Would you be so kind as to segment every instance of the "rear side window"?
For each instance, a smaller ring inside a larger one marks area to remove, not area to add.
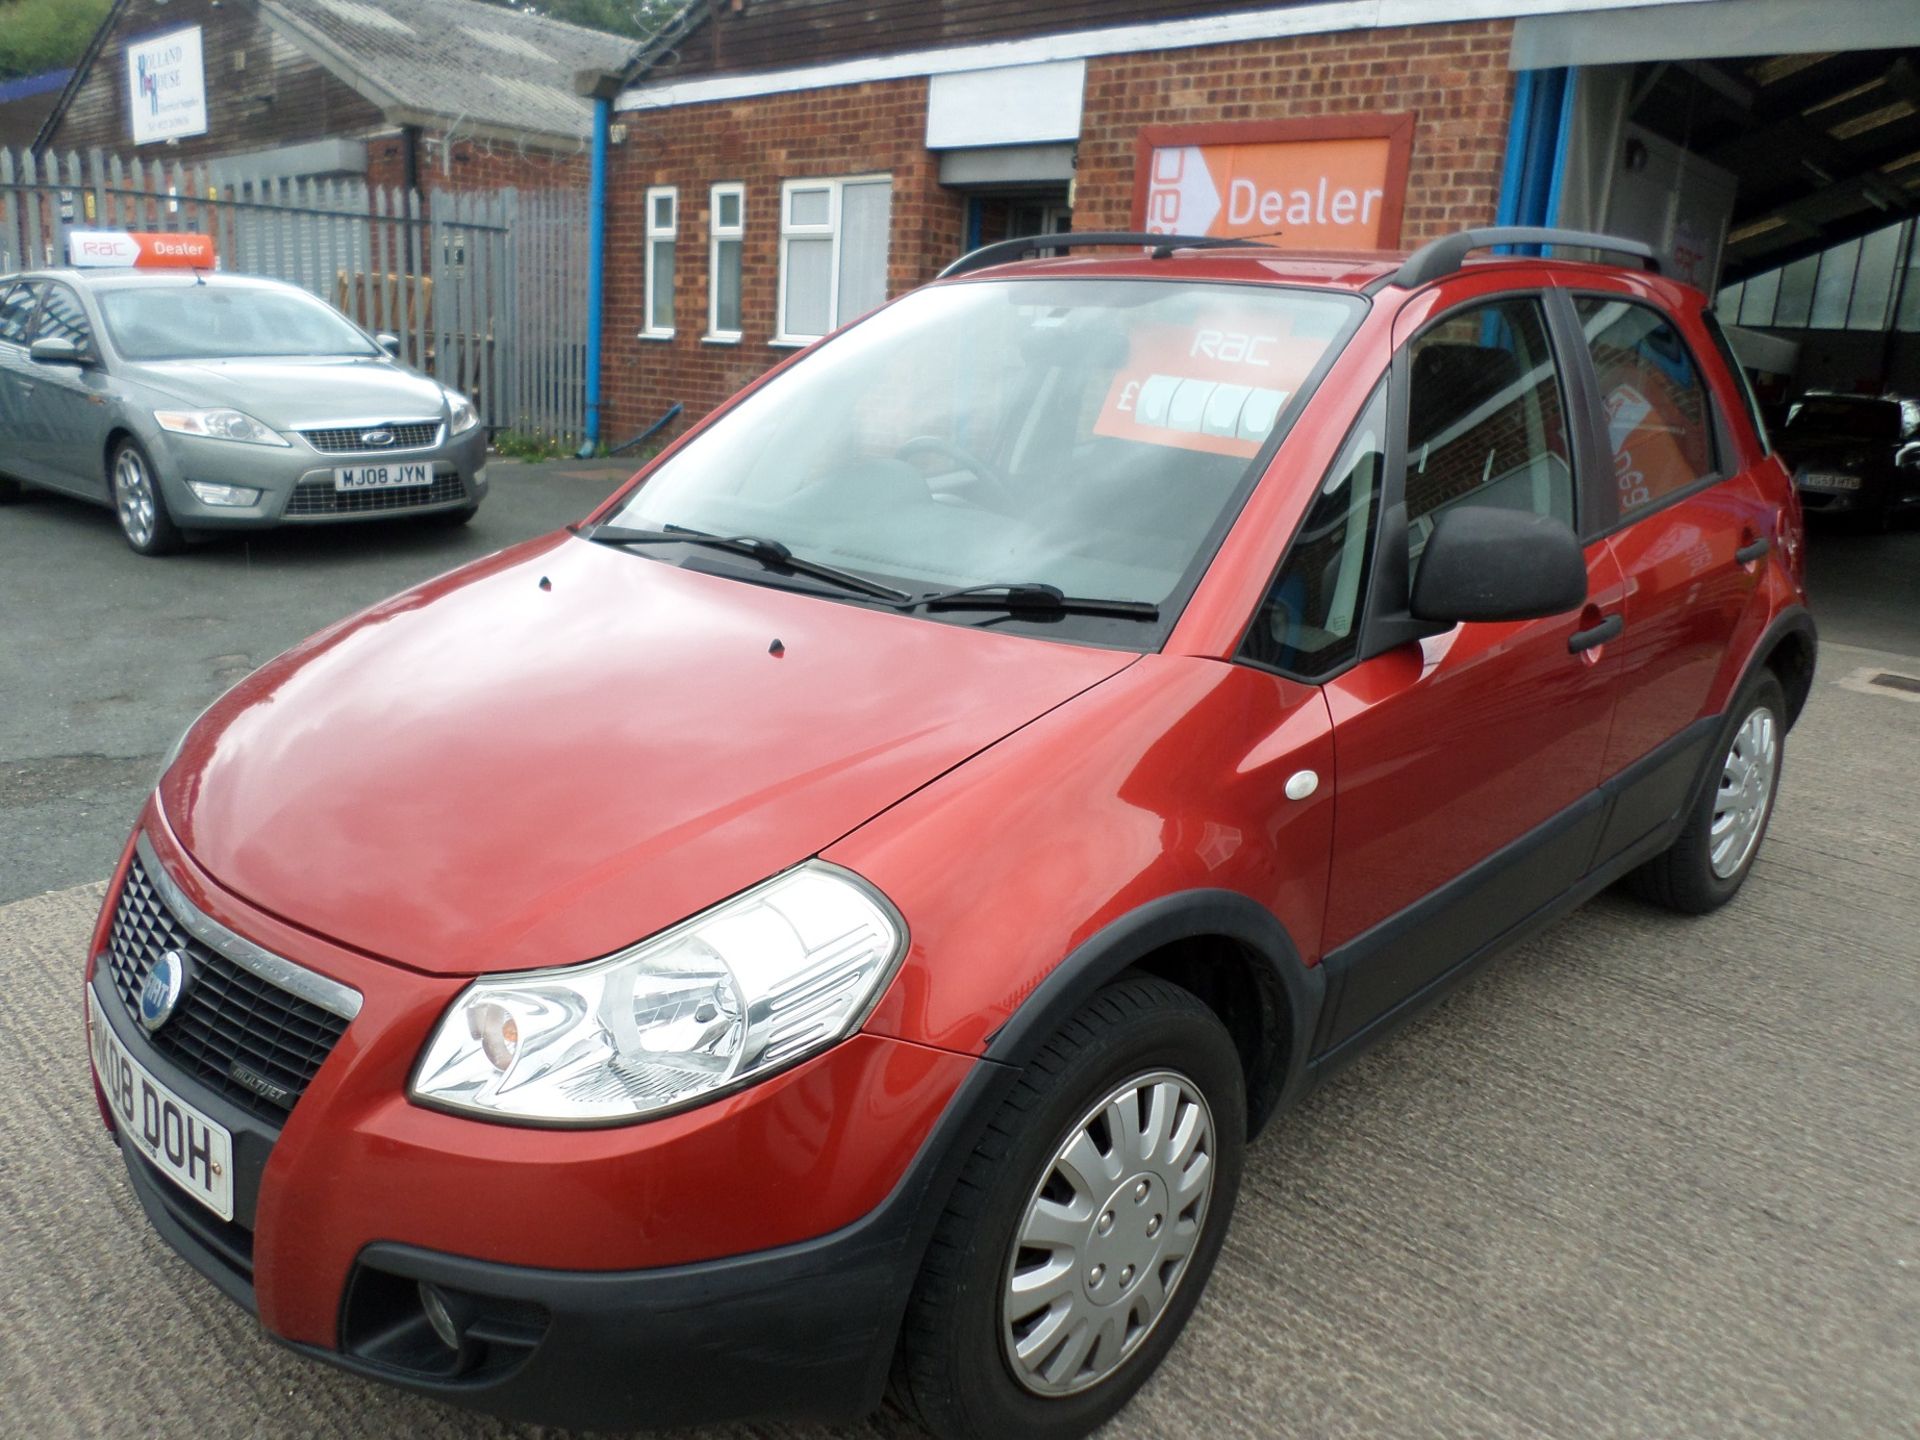
[[[1459,505],[1481,505],[1550,515],[1578,528],[1563,386],[1553,357],[1539,299],[1528,297],[1476,305],[1451,314],[1421,334],[1409,350],[1407,466],[1405,486],[1410,552],[1415,567],[1440,513]]]
[[[1675,326],[1661,313],[1648,305],[1609,297],[1577,296],[1573,302],[1594,363],[1607,423],[1619,517],[1626,520],[1709,477],[1716,472],[1712,434],[1712,413],[1697,365]]]
[[[31,283],[23,282],[13,285],[0,299],[0,340],[18,344],[26,344],[27,327],[33,313],[38,287]]]
[[[1386,458],[1386,392],[1383,385],[1367,403],[1339,458],[1330,470],[1291,545],[1287,558],[1242,645],[1243,659],[1306,679],[1327,675],[1347,663],[1356,652],[1362,608],[1365,600]]]
[[[1751,379],[1735,352],[1730,339],[1715,313],[1710,309],[1702,312],[1702,319],[1720,357],[1731,373],[1741,395],[1746,413],[1759,440],[1762,454],[1771,454],[1773,449],[1772,440],[1762,415]]]

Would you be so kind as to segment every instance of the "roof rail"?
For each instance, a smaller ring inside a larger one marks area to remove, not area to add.
[[[1659,261],[1653,249],[1642,242],[1598,233],[1548,227],[1501,226],[1470,229],[1432,241],[1415,252],[1383,282],[1411,289],[1459,270],[1469,252],[1500,245],[1554,245],[1589,249],[1627,256],[1642,261],[1648,273],[1661,274]]]
[[[1127,246],[1152,247],[1154,259],[1166,259],[1179,249],[1222,248],[1242,248],[1258,242],[1224,237],[1193,236],[1129,232],[1094,231],[1046,234],[1010,239],[985,245],[963,255],[948,265],[937,277],[942,280],[1045,252],[1104,246]]]

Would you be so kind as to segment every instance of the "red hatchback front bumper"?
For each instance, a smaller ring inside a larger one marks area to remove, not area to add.
[[[136,1190],[159,1231],[201,1271],[257,1314],[274,1337],[349,1368],[506,1415],[589,1426],[684,1423],[741,1413],[856,1414],[878,1400],[897,1323],[956,1138],[1001,1068],[971,1057],[863,1033],[759,1085],[685,1112],[613,1129],[533,1129],[454,1116],[409,1103],[406,1081],[430,1031],[465,981],[416,973],[328,943],[224,892],[184,854],[154,806],[141,821],[151,852],[189,906],[237,937],[360,993],[361,1007],[282,1123],[152,1043],[97,960],[109,943],[132,849],[117,875],[89,953],[88,978],[121,1044],[177,1093],[235,1134],[235,1221],[222,1222],[125,1146]],[[422,1310],[421,1281],[437,1287],[464,1330],[457,1352],[436,1340]]]

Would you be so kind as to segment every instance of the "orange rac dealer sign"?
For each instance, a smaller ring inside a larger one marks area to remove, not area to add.
[[[68,233],[68,262],[76,268],[156,268],[213,269],[216,265],[212,235],[196,233],[130,232],[75,230]]]
[[[1133,220],[1137,229],[1151,233],[1231,237],[1259,236],[1288,249],[1376,250],[1398,248],[1415,116],[1410,112],[1281,121],[1145,127],[1137,142]]]

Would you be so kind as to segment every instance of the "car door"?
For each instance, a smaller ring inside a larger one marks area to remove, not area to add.
[[[1331,991],[1320,1048],[1338,1047],[1570,889],[1583,877],[1604,810],[1597,788],[1611,723],[1617,667],[1606,639],[1622,599],[1621,577],[1607,542],[1586,545],[1588,603],[1564,614],[1523,622],[1469,623],[1371,655],[1326,682],[1336,753],[1335,839],[1324,939]],[[1440,514],[1455,506],[1495,506],[1554,516],[1580,530],[1582,456],[1591,438],[1583,376],[1570,365],[1572,339],[1541,293],[1521,292],[1419,307],[1396,330],[1394,419],[1379,564],[1405,573],[1376,575],[1372,600],[1408,594],[1424,541]],[[1407,540],[1390,539],[1403,520]]]
[[[27,351],[27,339],[41,289],[39,282],[21,281],[0,288],[0,472],[21,479],[39,479],[39,469],[31,454],[35,420],[32,398],[36,387]]]
[[[105,439],[110,427],[108,384],[93,329],[78,292],[62,282],[48,282],[29,339],[58,338],[72,342],[81,356],[81,364],[30,362],[35,426],[29,452],[43,482],[92,499],[106,499]]]
[[[1648,300],[1619,293],[1583,291],[1571,296],[1584,346],[1591,356],[1613,478],[1593,496],[1626,585],[1622,635],[1612,646],[1618,681],[1614,720],[1602,767],[1609,779],[1631,771],[1604,841],[1605,854],[1624,848],[1674,815],[1690,791],[1713,733],[1712,711],[1735,634],[1756,596],[1776,517],[1752,475],[1742,472],[1730,435],[1716,420],[1713,400],[1693,349],[1673,318]]]

